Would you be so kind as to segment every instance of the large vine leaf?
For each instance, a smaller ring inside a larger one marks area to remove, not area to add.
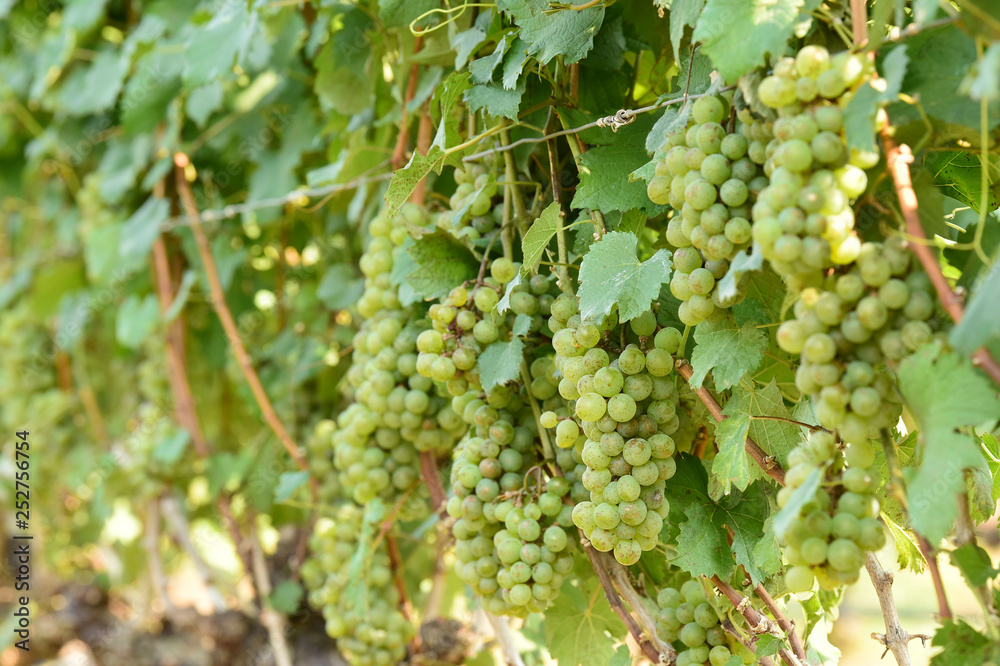
[[[716,386],[720,388],[727,388],[736,384],[748,373],[757,368],[768,346],[767,336],[751,321],[738,328],[730,318],[717,322],[704,322],[695,328],[695,345],[691,360],[694,373],[690,381],[693,387],[700,389],[708,372],[712,371]]]
[[[915,531],[934,543],[943,538],[957,515],[958,508],[954,496],[966,489],[964,470],[982,465],[983,457],[974,437],[958,429],[995,421],[1000,415],[1000,402],[992,385],[975,371],[967,359],[932,344],[920,350],[902,363],[899,370],[899,385],[908,406],[921,427],[922,458],[916,467],[903,470],[907,477],[907,493],[911,524]]]
[[[702,50],[711,57],[717,69],[727,82],[733,83],[743,74],[764,64],[766,55],[782,55],[802,12],[810,12],[819,5],[819,0],[708,0],[695,28],[693,39],[702,42]]]
[[[486,348],[479,357],[477,365],[480,373],[481,385],[486,392],[490,392],[494,387],[516,380],[520,375],[520,370],[523,357],[524,344],[521,338],[528,332],[531,322],[531,317],[522,313],[516,317],[512,330],[511,340],[507,341],[495,341]]]
[[[954,327],[949,335],[950,342],[960,354],[969,355],[977,349],[997,339],[1000,334],[1000,308],[996,307],[997,294],[1000,293],[1000,262],[995,262],[987,275],[976,287],[963,317],[959,324]]]
[[[668,281],[671,273],[670,252],[662,249],[645,262],[640,262],[636,254],[638,239],[634,234],[623,232],[610,232],[593,244],[581,263],[580,274],[580,311],[583,318],[589,321],[601,321],[617,304],[619,311],[619,320],[623,322],[630,320],[649,310],[651,303],[659,294],[661,284]]]
[[[546,610],[544,618],[544,633],[546,646],[553,659],[560,664],[572,664],[580,666],[607,666],[614,655],[614,645],[625,632],[625,628],[606,600],[600,589],[595,587],[589,595],[568,581],[563,584],[560,602]]]
[[[497,4],[500,9],[509,13],[520,28],[519,36],[528,46],[528,52],[544,65],[557,56],[563,56],[563,63],[570,64],[579,61],[592,49],[595,34],[601,27],[606,12],[603,3],[581,10],[564,10],[551,13],[549,0],[502,0]]]
[[[678,459],[677,471],[667,486],[666,493],[671,506],[669,522],[680,525],[677,545],[678,557],[672,562],[694,575],[719,576],[725,580],[733,571],[736,564],[743,565],[755,585],[775,571],[763,569],[754,554],[754,550],[763,539],[772,537],[765,536],[764,523],[769,514],[768,500],[762,484],[752,484],[745,493],[735,491],[716,502],[712,501],[708,489],[708,475],[700,460],[683,453]],[[727,542],[730,529],[732,533],[732,546]]]
[[[554,202],[543,211],[538,219],[534,221],[522,241],[522,247],[523,257],[522,270],[534,271],[537,267],[545,248],[561,227],[562,223],[562,213],[558,204]]]
[[[633,180],[632,174],[650,161],[645,149],[646,138],[653,125],[652,119],[640,117],[636,122],[619,130],[611,144],[592,148],[581,156],[578,163],[580,181],[572,202],[572,207],[624,212],[634,208],[643,208],[652,216],[666,209],[651,202],[646,193],[646,185],[639,177]]]
[[[407,250],[418,267],[406,276],[406,281],[416,293],[426,298],[436,298],[446,295],[453,287],[476,277],[479,267],[479,263],[468,249],[443,231],[423,236]]]

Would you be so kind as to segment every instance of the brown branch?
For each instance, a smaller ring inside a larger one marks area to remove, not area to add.
[[[406,621],[412,623],[413,617],[412,605],[407,594],[402,574],[402,562],[395,537],[390,534],[386,536],[385,541],[394,583],[400,598],[398,603],[400,611]],[[411,645],[414,652],[420,651],[420,631],[414,633]]]
[[[649,611],[644,602],[644,597],[637,592],[632,585],[625,567],[611,557],[605,554],[598,553],[598,556],[605,565],[618,592],[631,609],[637,621],[644,633],[649,638],[657,652],[663,655],[675,654],[673,647],[667,642],[662,640],[657,633],[656,627],[657,621]]]
[[[912,183],[909,165],[913,160],[912,152],[906,144],[897,144],[887,125],[883,125],[881,134],[888,167],[892,175],[903,216],[906,223],[907,234],[917,240],[908,244],[919,260],[932,283],[944,308],[956,324],[962,320],[964,313],[962,299],[951,287],[944,275],[929,245],[922,241],[927,240],[920,222],[916,195]],[[985,348],[981,348],[972,354],[972,362],[983,369],[996,383],[1000,385],[1000,365]]]
[[[508,624],[506,618],[496,616],[483,609],[484,614],[494,631],[496,639],[497,645],[507,666],[525,666],[524,662],[517,650]]]
[[[749,640],[740,633],[732,622],[728,617],[723,618],[719,626],[727,633],[737,640],[749,650],[754,653],[756,640],[757,639]],[[774,662],[768,657],[760,657],[759,662],[760,666],[774,666]]]
[[[395,171],[406,165],[406,150],[409,138],[408,121],[408,106],[415,96],[418,83],[419,69],[419,63],[414,62],[410,68],[408,83],[401,112],[400,131],[392,157],[392,165]],[[423,35],[418,35],[414,42],[414,55],[421,50],[423,43]]]
[[[88,376],[85,359],[79,359],[77,363],[71,357],[70,361],[76,381],[77,393],[93,429],[96,441],[105,446],[109,444],[110,440],[99,405]]]
[[[716,575],[709,578],[712,582],[744,617],[749,625],[749,629],[755,634],[771,633],[776,635],[777,631],[772,620],[753,608],[749,600],[738,592],[730,585]],[[801,666],[797,657],[784,648],[780,648],[778,655],[787,666]]]
[[[308,471],[308,465],[301,451],[285,428],[275,411],[260,381],[238,331],[232,315],[226,303],[220,280],[208,240],[201,225],[199,214],[190,185],[185,177],[183,169],[180,165],[187,164],[187,156],[179,153],[174,160],[177,164],[176,173],[177,186],[196,241],[198,252],[203,263],[210,288],[212,306],[220,320],[245,378],[253,394],[265,420],[295,462],[299,469]],[[314,477],[310,476],[314,499],[318,494],[318,486]]]
[[[426,599],[422,616],[426,622],[439,617],[445,589],[447,582],[447,568],[443,559],[448,549],[447,531],[443,522],[439,521],[436,529],[435,560],[431,588]]]
[[[253,577],[255,581],[259,599],[262,607],[260,621],[266,627],[276,666],[291,666],[294,664],[286,638],[286,617],[273,609],[270,601],[271,587],[266,561],[258,537],[254,534],[251,545],[252,549]]]
[[[446,495],[439,476],[436,459],[433,452],[429,451],[422,451],[420,454],[420,464],[422,477],[427,485],[430,492],[433,508],[436,513],[440,513],[446,502]]]
[[[927,564],[927,567],[932,579],[939,608],[939,616],[944,619],[952,619],[952,613],[948,603],[945,590],[934,550],[928,541],[922,536],[918,534],[917,537],[919,549]]]
[[[893,575],[882,568],[874,553],[868,552],[865,565],[874,586],[884,618],[886,630],[886,634],[872,633],[871,638],[881,643],[886,649],[882,656],[891,651],[899,666],[910,666],[911,662],[908,650],[908,642],[918,637],[923,645],[930,637],[923,634],[910,634],[900,626],[899,619],[891,589],[893,579]]]
[[[855,45],[860,45],[868,41],[867,18],[867,13],[866,0],[851,0],[852,32]]]
[[[148,504],[143,539],[144,547],[148,556],[151,582],[156,594],[162,602],[165,610],[169,611],[173,610],[173,604],[167,592],[166,578],[160,554],[160,528],[161,524],[160,507],[160,498],[153,498]]]
[[[759,466],[770,476],[781,485],[785,485],[785,471],[778,462],[771,457],[748,436],[745,443],[745,449]],[[718,423],[728,417],[722,413],[722,408],[705,386],[693,390],[698,396]],[[678,371],[686,381],[690,382],[694,370],[689,363],[682,359],[677,359],[676,366]]]
[[[777,623],[788,637],[792,650],[796,657],[802,661],[806,661],[806,656],[804,646],[801,639],[795,632],[794,624],[781,610],[762,584],[758,584],[755,590],[758,597],[762,600],[769,610]]]
[[[209,448],[202,432],[184,362],[184,340],[183,319],[179,316],[166,325],[165,348],[168,375],[176,416],[179,423],[190,434],[196,455],[203,458],[209,455]],[[158,236],[153,246],[152,259],[156,288],[160,306],[161,315],[165,316],[173,303],[174,299],[168,253],[163,236]]]
[[[812,425],[789,418],[765,415],[749,415],[750,420],[761,420],[783,422],[805,428],[815,432],[829,432],[827,429],[817,425]]]
[[[649,638],[642,630],[623,604],[618,594],[607,570],[601,560],[600,554],[588,543],[584,542],[583,547],[589,558],[607,599],[611,607],[627,627],[628,631],[647,657],[655,664],[661,663],[661,656]],[[668,663],[672,663],[676,659],[677,653],[671,646],[666,654]]]
[[[433,135],[434,128],[429,110],[429,105],[425,102],[422,108],[422,113],[418,128],[417,151],[421,156],[426,156],[429,151]],[[410,198],[410,201],[420,206],[425,205],[426,195],[426,177],[423,177],[417,184]]]

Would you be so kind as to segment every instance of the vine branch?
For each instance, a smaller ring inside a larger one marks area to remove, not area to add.
[[[308,471],[308,465],[302,453],[280,420],[267,395],[253,366],[239,333],[232,315],[226,303],[221,283],[208,240],[201,225],[199,214],[190,185],[187,180],[181,165],[187,163],[187,156],[179,153],[175,158],[177,187],[186,211],[196,242],[199,255],[203,263],[210,288],[212,305],[222,324],[230,344],[234,351],[239,365],[265,420],[296,464],[300,470]],[[318,494],[318,486],[315,479],[310,474],[310,479],[314,494]]]
[[[956,324],[961,321],[964,313],[961,297],[951,288],[929,246],[924,243],[926,236],[920,223],[917,200],[910,175],[909,164],[914,160],[909,146],[897,144],[888,127],[883,125],[881,134],[889,170],[892,175],[908,235],[917,240],[908,244],[919,260],[932,283],[944,308]],[[983,369],[996,383],[1000,385],[1000,365],[985,348],[981,348],[972,354],[972,362]]]
[[[892,592],[893,575],[883,569],[874,553],[868,552],[865,565],[871,579],[877,595],[885,623],[886,630],[885,634],[872,633],[870,637],[885,646],[885,651],[882,656],[891,651],[899,666],[910,666],[911,662],[907,644],[918,637],[923,645],[930,637],[923,634],[910,634],[901,627]]]
[[[935,551],[929,542],[921,535],[917,534],[918,545],[919,549],[927,564],[927,567],[932,579],[939,608],[939,617],[946,619],[952,619],[952,613],[948,603],[945,590],[937,562]]]
[[[751,631],[756,635],[767,633],[775,634],[777,631],[773,621],[755,609],[747,598],[742,595],[726,582],[715,575],[709,579],[745,618]],[[801,666],[797,657],[785,648],[781,648],[777,654],[787,666]],[[789,633],[794,636],[794,631]]]
[[[778,462],[771,457],[748,436],[745,442],[745,449],[754,460],[761,468],[766,473],[781,485],[785,485],[785,471]],[[728,417],[722,413],[722,408],[705,386],[693,389],[718,423]],[[678,371],[688,383],[693,375],[693,368],[688,362],[682,359],[677,359],[676,366]]]
[[[755,589],[756,594],[765,604],[779,626],[786,633],[793,652],[798,659],[802,661],[806,661],[806,656],[804,646],[801,639],[795,631],[794,624],[781,610],[773,598],[767,591],[763,584],[758,584]]]

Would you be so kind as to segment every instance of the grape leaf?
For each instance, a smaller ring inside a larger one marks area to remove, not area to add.
[[[600,591],[595,589],[591,599],[567,580],[563,585],[559,603],[546,610],[544,618],[545,644],[552,658],[560,664],[572,664],[580,666],[607,666],[614,655],[614,645],[626,630]]]
[[[816,491],[819,487],[822,479],[822,469],[814,468],[803,483],[795,489],[785,506],[776,515],[773,522],[773,529],[778,538],[782,538],[790,525],[799,515],[803,506],[814,500]]]
[[[737,253],[730,265],[729,270],[719,283],[718,288],[720,298],[728,300],[738,295],[738,286],[743,275],[749,272],[762,270],[763,262],[763,253],[758,243],[754,242],[751,248]]]
[[[119,257],[126,266],[133,267],[143,264],[153,245],[160,234],[160,225],[169,217],[169,203],[167,199],[163,198],[150,197],[138,208],[126,222],[122,228],[119,244]]]
[[[762,484],[751,484],[746,493],[736,491],[717,502],[711,500],[708,490],[708,475],[700,460],[688,454],[681,454],[678,458],[677,470],[667,487],[666,494],[671,506],[669,523],[680,524],[680,533],[678,537],[678,557],[672,562],[695,575],[728,577],[734,569],[733,558],[746,569],[755,585],[767,575],[753,555],[755,548],[764,537],[764,523],[769,511],[767,498]],[[727,529],[732,531],[733,546],[729,546]]]
[[[1000,262],[994,262],[988,274],[974,289],[962,320],[950,331],[949,340],[957,352],[967,356],[972,354],[975,350],[997,339],[1000,334],[1000,308],[996,308],[996,298],[1000,290]]]
[[[486,348],[479,357],[477,365],[480,372],[480,381],[483,388],[486,392],[490,392],[494,387],[513,381],[520,376],[520,368],[523,361],[523,355],[524,343],[520,338],[527,333],[530,327],[531,319],[529,315],[521,314],[516,317],[512,330],[512,336],[510,341],[495,341]]]
[[[953,500],[954,496],[965,489],[964,470],[982,464],[982,452],[970,435],[956,431],[960,427],[980,424],[995,419],[1000,412],[1000,404],[992,385],[975,371],[967,359],[931,343],[904,361],[899,368],[899,385],[908,406],[921,427],[923,442],[922,459],[917,467],[903,470],[907,477],[907,492],[912,528],[934,544],[944,537],[957,514],[957,505]]]
[[[293,615],[298,608],[304,594],[302,586],[293,580],[284,580],[277,584],[269,597],[269,601],[274,610],[285,615]]]
[[[695,345],[691,360],[694,371],[690,383],[695,388],[701,387],[708,372],[712,370],[716,385],[720,388],[727,388],[736,384],[748,373],[757,368],[768,345],[767,336],[752,323],[748,323],[738,328],[732,320],[728,318],[718,322],[704,322],[695,328]]]
[[[364,281],[350,265],[344,264],[334,264],[328,268],[316,290],[316,296],[325,305],[332,310],[342,310],[356,303],[364,291]],[[400,266],[401,269],[405,268],[405,264]]]
[[[502,60],[509,46],[507,42],[507,36],[503,35],[491,55],[480,58],[474,61],[469,64],[469,71],[472,81],[479,84],[489,83],[493,81],[493,72]]]
[[[1000,77],[998,73],[1000,69],[1000,42],[995,42],[987,48],[982,58],[968,73],[966,79],[960,87],[959,91],[966,91],[970,98],[977,101],[984,99],[990,102],[1000,100]]]
[[[997,576],[1000,571],[994,567],[989,554],[975,543],[967,543],[956,549],[949,552],[949,558],[953,566],[959,569],[969,586],[975,588],[985,585],[988,581]]]
[[[487,32],[478,25],[479,21],[477,19],[477,25],[467,30],[458,33],[452,37],[451,42],[452,49],[456,52],[454,67],[457,70],[463,69],[469,57],[485,40]],[[480,18],[488,14],[483,14]]]
[[[906,46],[902,45],[894,49],[882,61],[882,77],[878,80],[883,89],[877,90],[868,82],[862,85],[848,103],[843,116],[845,136],[848,147],[860,150],[875,150],[875,124],[877,109],[882,104],[895,101],[901,90],[909,59],[906,53]]]
[[[430,103],[435,115],[440,115],[440,122],[432,146],[444,150],[459,143],[459,120],[453,110],[470,86],[469,76],[468,72],[455,72],[448,76],[438,88]],[[440,173],[439,167],[436,172]]]
[[[504,60],[502,71],[502,84],[504,89],[509,90],[515,89],[524,66],[528,58],[527,44],[518,36],[512,43]]]
[[[183,78],[188,89],[193,89],[216,79],[231,76],[234,64],[238,64],[241,55],[245,53],[255,30],[256,20],[242,3],[223,5],[223,11],[218,12],[209,23],[192,30],[182,53],[186,63]]]
[[[160,313],[158,299],[152,294],[147,294],[146,298],[141,298],[131,293],[122,303],[116,313],[116,339],[121,345],[130,349],[138,349],[151,332],[155,329],[160,319]]]
[[[633,662],[632,656],[630,651],[628,645],[621,645],[615,652],[607,666],[631,666]]]
[[[750,471],[750,462],[745,450],[745,443],[750,424],[750,415],[744,411],[737,411],[717,425],[715,435],[718,448],[718,452],[713,462],[713,473],[722,484],[724,493],[728,493],[732,484],[743,491],[751,480]],[[736,400],[730,400],[731,405]]]
[[[640,262],[636,254],[638,239],[633,233],[611,232],[593,244],[581,263],[579,296],[581,316],[588,321],[601,321],[617,303],[621,323],[630,320],[649,310],[652,300],[658,296],[661,284],[670,279],[670,252],[662,249],[645,262]]]
[[[416,293],[428,299],[445,296],[454,286],[475,278],[479,269],[479,263],[466,247],[444,232],[437,232],[419,238],[408,251],[410,255],[417,264],[417,268],[406,277],[406,281]]]
[[[644,208],[652,217],[666,208],[652,203],[647,196],[645,183],[640,180],[631,180],[631,174],[649,161],[644,144],[652,126],[649,118],[641,118],[634,123],[619,130],[610,144],[592,148],[581,156],[578,163],[580,181],[572,202],[572,207],[624,212],[634,208]]]
[[[900,569],[909,569],[919,574],[923,572],[925,567],[925,561],[919,549],[916,537],[902,527],[883,511],[880,517],[888,528],[890,533],[894,540],[897,554],[897,563]]]
[[[219,81],[213,81],[203,86],[196,88],[189,94],[185,103],[185,110],[188,117],[192,119],[199,128],[203,127],[212,113],[221,107],[224,95],[223,87]]]
[[[394,172],[385,196],[386,206],[385,215],[390,219],[396,216],[418,185],[432,170],[440,174],[443,167],[445,153],[435,144],[425,157],[418,152],[414,152],[409,162],[405,167]]]
[[[274,490],[274,501],[280,503],[289,499],[299,487],[305,485],[309,477],[309,473],[306,469],[293,471],[283,472],[280,477],[277,485]]]
[[[685,27],[695,27],[705,4],[705,0],[673,0],[669,5],[670,13],[669,17],[670,25],[670,41],[673,46],[675,62],[680,62],[679,49],[683,41]]]
[[[522,95],[525,89],[524,82],[522,79],[516,89],[508,90],[499,84],[474,85],[465,92],[464,96],[470,112],[474,113],[483,108],[490,115],[494,117],[501,117],[516,120]]]
[[[954,621],[949,619],[944,619],[940,628],[935,632],[931,645],[945,649],[933,657],[930,662],[930,666],[967,666],[971,664],[990,664],[1000,662],[1000,645],[977,631],[963,620]]]
[[[562,224],[562,213],[558,204],[554,202],[543,211],[538,219],[534,221],[522,241],[522,247],[523,257],[522,270],[535,271],[546,247],[552,238],[558,231]]]
[[[510,14],[521,29],[519,35],[529,47],[529,53],[544,65],[557,56],[563,56],[563,64],[572,64],[582,59],[592,48],[595,34],[601,27],[605,13],[603,2],[583,10],[566,10],[549,13],[549,0],[503,0],[496,6]]]
[[[786,46],[801,12],[810,12],[819,4],[819,0],[708,0],[693,34],[693,40],[702,42],[702,51],[712,58],[716,68],[727,82],[732,83],[741,75],[765,63],[765,55],[770,54],[776,56],[784,53]]]
[[[764,634],[759,637],[755,647],[755,655],[757,659],[764,657],[769,657],[778,653],[778,651],[784,647],[784,640],[776,636],[768,634]]]

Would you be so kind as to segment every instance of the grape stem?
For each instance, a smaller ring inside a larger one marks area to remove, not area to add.
[[[939,608],[938,615],[943,619],[952,619],[953,616],[947,600],[946,593],[937,562],[936,555],[933,548],[926,538],[917,533],[918,546],[920,551],[926,562],[928,570],[932,579]]]
[[[772,621],[753,607],[748,598],[744,597],[726,582],[720,579],[718,575],[714,575],[710,579],[713,583],[743,616],[746,620],[751,631],[755,634],[776,633],[776,628]],[[779,657],[788,666],[802,666],[802,663],[796,655],[791,653],[785,648],[781,648],[778,652]],[[794,631],[789,631],[789,641],[794,635]]]
[[[748,436],[745,442],[745,449],[759,466],[771,477],[781,485],[785,486],[785,471],[781,465],[762,449]],[[692,388],[718,423],[728,417],[722,413],[722,409],[717,401],[707,388],[703,386],[699,388]],[[689,384],[693,373],[693,367],[686,361],[679,358],[676,362],[677,370]]]
[[[394,583],[400,598],[398,605],[402,616],[409,623],[413,622],[412,606],[407,594],[402,574],[402,563],[396,539],[393,535],[389,534],[385,538],[387,552]],[[416,631],[410,645],[413,655],[421,650],[420,632]]]
[[[420,451],[420,462],[421,474],[428,487],[431,496],[432,504],[435,512],[439,514],[443,508],[446,502],[446,495],[439,477],[436,459],[432,451]]]
[[[565,293],[572,293],[572,289],[567,265],[569,261],[564,224],[565,214],[562,207],[561,186],[558,167],[558,154],[555,140],[551,139],[546,142],[552,185],[553,197],[559,212],[559,220],[556,234],[557,240],[558,263],[557,270],[559,288]],[[548,121],[545,128],[548,133],[556,121],[554,111],[550,108]]]
[[[161,523],[160,504],[161,498],[157,497],[148,503],[143,538],[143,542],[148,558],[152,586],[167,612],[173,611],[174,607],[167,591],[167,583],[160,554],[160,529]]]
[[[662,663],[661,654],[653,644],[649,636],[644,633],[634,618],[625,607],[620,598],[601,555],[587,541],[583,540],[583,547],[589,558],[607,599],[611,607],[624,623],[635,641],[646,656],[654,664]],[[677,656],[676,650],[664,642],[660,641],[666,650],[662,655],[667,663],[673,663]]]
[[[783,417],[764,415],[751,415],[749,420],[754,420],[777,421],[791,424],[805,428],[815,432],[830,432],[826,429],[817,425],[813,425],[792,419]]]
[[[536,399],[532,394],[530,389],[531,383],[530,374],[526,363],[522,362],[520,369],[520,374],[526,390],[525,391],[537,425],[543,449],[543,458],[547,461],[554,461],[555,457],[553,449],[549,438],[547,429],[541,425],[541,411]]]
[[[786,634],[794,654],[799,660],[804,662],[807,659],[801,638],[796,634],[794,624],[781,610],[762,584],[758,584],[755,589],[757,596],[762,600],[769,610],[777,623]]]
[[[524,662],[517,650],[511,633],[510,628],[505,619],[496,616],[483,609],[484,614],[494,631],[498,647],[499,647],[507,666],[525,666]]]
[[[891,588],[893,580],[893,575],[883,569],[874,553],[868,552],[866,558],[866,567],[876,592],[885,622],[886,632],[882,634],[873,632],[870,637],[885,646],[885,650],[882,655],[892,652],[899,666],[910,666],[911,662],[908,650],[908,644],[911,640],[919,638],[923,646],[930,636],[922,634],[910,634],[901,627]]]
[[[272,608],[270,597],[272,590],[266,562],[259,540],[258,534],[254,533],[251,544],[252,552],[252,573],[255,581],[261,608],[260,621],[266,627],[276,666],[292,666],[293,662],[286,638],[286,617]]]
[[[892,174],[897,194],[909,236],[916,238],[917,242],[909,243],[910,248],[918,258],[931,281],[943,306],[956,324],[961,321],[964,313],[961,298],[951,288],[931,250],[924,242],[926,238],[920,222],[917,202],[908,164],[914,160],[909,146],[897,144],[887,125],[883,125],[881,133],[889,170]],[[996,383],[1000,385],[1000,365],[985,348],[981,348],[972,354],[973,364],[982,368]]]
[[[740,633],[732,622],[727,616],[723,618],[720,624],[723,630],[741,643],[745,647],[753,653],[755,649],[755,643],[745,637]],[[774,666],[773,660],[769,657],[760,657],[759,662],[760,666]]]

